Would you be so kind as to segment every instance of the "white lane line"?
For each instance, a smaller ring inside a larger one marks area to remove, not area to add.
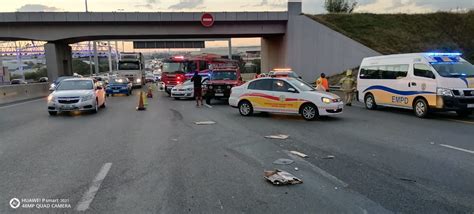
[[[452,149],[465,152],[472,154],[474,154],[474,151],[461,148],[449,145],[443,144],[438,144],[441,146]]]
[[[286,150],[284,152],[289,156],[295,160],[297,160],[303,162],[307,165],[309,166],[317,173],[328,179],[334,183],[338,185],[343,187],[347,187],[349,186],[348,184],[329,173],[322,169],[307,161],[300,157],[293,154]]]
[[[474,124],[474,122],[470,121],[459,120],[453,119],[446,119],[450,121],[463,123],[470,124]]]
[[[210,105],[206,104],[203,105],[209,108],[214,108]]]
[[[95,196],[99,189],[102,182],[106,176],[112,165],[112,163],[107,163],[102,166],[102,167],[97,175],[93,181],[90,187],[87,192],[85,192],[83,196],[79,202],[76,208],[77,211],[84,211],[88,209],[90,204],[93,200]]]
[[[21,105],[35,102],[42,101],[43,99],[44,98],[39,98],[37,99],[24,102],[17,103],[9,105],[1,106],[0,109],[10,108],[13,107]]]

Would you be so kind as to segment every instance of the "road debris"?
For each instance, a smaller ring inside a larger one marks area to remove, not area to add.
[[[265,136],[265,138],[272,139],[283,139],[281,140],[286,139],[290,136],[288,135],[278,134],[280,135],[273,135]]]
[[[292,164],[294,161],[290,159],[287,159],[282,158],[275,160],[273,163],[273,164],[284,165]]]
[[[403,181],[411,182],[415,183],[417,181],[412,179],[406,178],[398,178]]]
[[[321,158],[324,159],[333,159],[336,157],[332,155],[326,155],[328,156]]]
[[[216,124],[216,122],[212,121],[198,121],[194,123],[197,125],[211,125]]]
[[[431,146],[432,145],[436,144],[434,142],[430,142]]]
[[[295,167],[294,170],[297,171],[299,170],[298,167]]]
[[[270,182],[275,185],[280,185],[299,184],[304,182],[300,179],[289,173],[288,172],[277,169],[276,169],[272,171],[264,171],[264,178],[268,180]]]
[[[303,158],[307,158],[309,156],[307,155],[297,151],[291,151],[289,152],[295,155],[299,156]]]
[[[179,140],[177,139],[171,139],[172,141],[177,142]]]

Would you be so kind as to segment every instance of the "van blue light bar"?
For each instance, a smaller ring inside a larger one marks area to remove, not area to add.
[[[460,56],[463,54],[459,53],[427,53],[427,55],[432,56]]]

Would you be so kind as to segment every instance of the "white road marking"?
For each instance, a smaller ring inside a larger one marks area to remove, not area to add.
[[[316,166],[300,157],[291,153],[291,152],[288,151],[287,150],[283,151],[289,156],[294,159],[305,163],[305,164],[309,166],[317,173],[328,179],[334,183],[340,186],[344,187],[348,187],[349,185],[343,181],[334,176],[322,169]]]
[[[3,106],[0,107],[0,109],[10,108],[13,107],[21,105],[35,102],[42,101],[43,99],[44,98],[39,98],[37,99],[24,102],[17,103],[9,105]]]
[[[465,152],[472,154],[474,154],[474,151],[461,148],[449,145],[443,144],[438,144],[441,146],[452,149]]]
[[[214,108],[210,105],[206,104],[203,105],[209,108]]]
[[[474,122],[470,121],[459,120],[453,119],[447,119],[447,120],[455,122],[459,122],[469,124],[474,124]]]
[[[76,208],[77,211],[84,211],[88,209],[90,204],[93,200],[100,187],[101,184],[104,179],[109,171],[112,165],[112,163],[107,163],[102,166],[102,167],[97,175],[93,181],[90,187],[87,192],[86,191],[78,204]]]

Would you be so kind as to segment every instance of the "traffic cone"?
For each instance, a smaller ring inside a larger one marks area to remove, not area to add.
[[[148,87],[147,98],[153,98],[152,87],[153,86],[150,86]]]
[[[144,101],[143,96],[144,98],[143,93],[141,90],[140,94],[139,103],[137,107],[136,108],[137,111],[142,111],[146,110],[146,108],[144,104]]]

